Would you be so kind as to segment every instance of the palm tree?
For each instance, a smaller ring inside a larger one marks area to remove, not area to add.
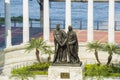
[[[103,47],[103,51],[107,51],[109,55],[108,58],[108,60],[106,64],[108,66],[111,62],[113,53],[118,54],[120,53],[120,47],[114,44],[106,43]]]
[[[101,42],[97,41],[95,42],[89,42],[87,45],[87,50],[92,51],[94,51],[94,54],[97,61],[100,66],[101,63],[98,57],[98,50],[101,50],[102,45]]]
[[[39,54],[40,51],[44,53],[50,53],[46,51],[50,51],[51,50],[50,46],[47,46],[45,41],[43,41],[43,38],[37,38],[39,39],[32,38],[28,44],[26,46],[26,51],[29,52],[35,49],[36,50],[35,54],[36,54],[37,61],[40,63],[41,63],[40,59]]]

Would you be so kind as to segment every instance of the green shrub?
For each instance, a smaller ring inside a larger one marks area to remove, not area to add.
[[[105,76],[109,76],[109,68],[105,67],[107,66],[102,65],[100,66],[95,64],[93,65],[86,65],[85,70],[85,76],[102,76],[100,75]]]
[[[28,74],[30,72],[28,71],[27,71],[26,67],[24,67],[22,68],[14,69],[10,72],[13,74]]]
[[[51,63],[37,63],[35,64],[34,64],[28,67],[27,70],[34,71],[36,71],[41,70],[39,71],[43,70],[47,70],[49,68],[50,64]]]
[[[111,73],[110,76],[113,77],[120,77],[120,73]]]
[[[32,74],[37,75],[48,75],[48,71],[32,71]]]
[[[50,63],[36,63],[30,66],[25,67],[16,69],[14,69],[10,72],[13,74],[21,74],[25,75],[29,74],[38,75],[47,75],[48,73],[48,69],[50,65]]]
[[[120,68],[112,66],[101,65],[93,64],[88,64],[90,65],[86,65],[84,71],[84,75],[87,76],[93,77],[96,76],[101,77],[99,76],[108,77],[112,76],[115,77],[119,77],[120,75],[120,71],[119,73],[120,69]]]
[[[23,68],[21,68],[12,70],[11,74],[12,72],[12,75],[10,77],[10,78],[14,78],[16,80],[20,79],[23,80],[28,80],[28,77],[30,77],[34,78],[35,77],[34,74],[29,71],[27,71],[25,67]]]
[[[119,68],[114,66],[111,66],[112,70],[112,73],[120,73],[120,66]]]

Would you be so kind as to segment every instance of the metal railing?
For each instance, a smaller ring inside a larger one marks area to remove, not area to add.
[[[87,20],[79,20],[75,19],[77,20],[72,20],[72,25],[74,29],[86,30],[87,28]],[[108,30],[108,21],[94,21],[94,30]],[[56,24],[58,24],[58,23],[62,26],[60,27],[64,29],[65,27],[65,20],[59,20],[53,19],[51,20],[50,21],[51,25],[50,23],[50,28],[55,28]],[[120,30],[120,21],[115,21],[115,28],[114,28],[116,31]]]
[[[72,19],[72,25],[74,29],[86,30],[87,28],[87,20],[78,19],[74,19],[73,21]],[[108,30],[108,21],[94,21],[94,30]],[[50,27],[51,29],[55,29],[56,28],[56,24],[60,23],[58,24],[60,24],[62,29],[65,29],[65,20],[63,19],[64,20],[56,19],[50,19]],[[16,19],[17,20],[12,20],[11,22],[11,26],[14,27],[22,27],[23,23],[23,22]],[[40,27],[40,21],[38,20],[31,19],[29,23],[31,24],[29,24],[31,28],[32,27]],[[115,29],[114,27],[115,31],[116,31],[120,30],[120,21],[115,21]],[[0,22],[0,27],[3,26],[5,26],[3,21],[1,24]]]
[[[21,31],[16,34],[17,36],[13,38],[12,39],[12,45],[21,43],[22,41],[22,34],[23,36],[22,31],[23,22],[22,20],[18,20],[16,19],[11,21],[12,28],[15,27],[19,27],[19,31]],[[30,19],[30,28],[31,26],[30,31],[30,37],[32,37],[34,35],[40,33],[38,32],[43,32],[42,30],[44,29],[40,28],[40,20]],[[87,20],[78,19],[80,20],[76,19],[73,19],[75,20],[72,20],[72,25],[74,29],[85,30],[87,29]],[[94,30],[108,30],[108,21],[94,21]],[[56,24],[60,23],[58,24],[60,24],[62,29],[65,29],[65,20],[63,19],[64,20],[56,19],[50,19],[50,29],[54,29],[56,28]],[[5,28],[4,29],[5,25],[4,22],[0,22],[0,30],[1,30],[0,34],[2,34],[4,34]],[[120,21],[115,21],[115,29],[114,27],[115,31],[119,31],[120,29]],[[2,46],[3,48],[5,44],[5,40],[4,35],[2,38],[2,35],[1,35],[0,40],[1,38],[0,49]],[[31,27],[38,27],[34,29],[34,28]],[[11,35],[15,35],[14,33]]]

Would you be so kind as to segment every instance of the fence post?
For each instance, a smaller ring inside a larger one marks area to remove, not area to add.
[[[32,20],[31,18],[30,25],[32,28]]]
[[[99,30],[99,21],[97,21],[97,30]]]
[[[63,28],[65,29],[65,20],[63,20],[63,25],[64,27]]]
[[[82,30],[82,18],[80,21],[80,30]]]
[[[14,16],[13,19],[14,27],[16,27],[16,18]]]
[[[50,24],[50,29],[52,29],[52,25],[51,24],[52,20],[53,19],[49,18],[50,23],[49,26]]]
[[[117,27],[116,23],[117,25],[117,21],[116,20],[114,25],[115,25],[114,29],[115,27],[115,32],[117,30],[116,26]]]

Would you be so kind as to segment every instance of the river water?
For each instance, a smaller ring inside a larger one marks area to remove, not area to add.
[[[72,2],[72,24],[75,28],[79,28],[81,24],[81,20],[82,22],[82,27],[84,27],[85,29],[87,22],[87,9],[88,3],[86,2]],[[62,27],[64,27],[65,21],[65,2],[50,2],[50,21],[51,19],[50,23],[52,28],[54,28],[57,23],[63,24],[62,25]],[[94,21],[102,21],[101,24],[106,24],[108,23],[104,21],[108,21],[108,4],[110,3],[106,2],[94,2]],[[10,0],[11,2],[10,8],[11,10],[11,16],[22,16],[23,11],[22,13],[23,7],[22,8],[23,0]],[[40,15],[39,6],[37,2],[37,0],[30,0],[29,3],[29,16],[30,18],[34,18],[38,19],[41,17],[39,17]],[[116,2],[115,3],[115,21],[120,21],[120,3]],[[0,0],[0,17],[4,17],[4,0]],[[41,25],[37,24],[35,25],[34,26],[34,27],[39,26]]]

